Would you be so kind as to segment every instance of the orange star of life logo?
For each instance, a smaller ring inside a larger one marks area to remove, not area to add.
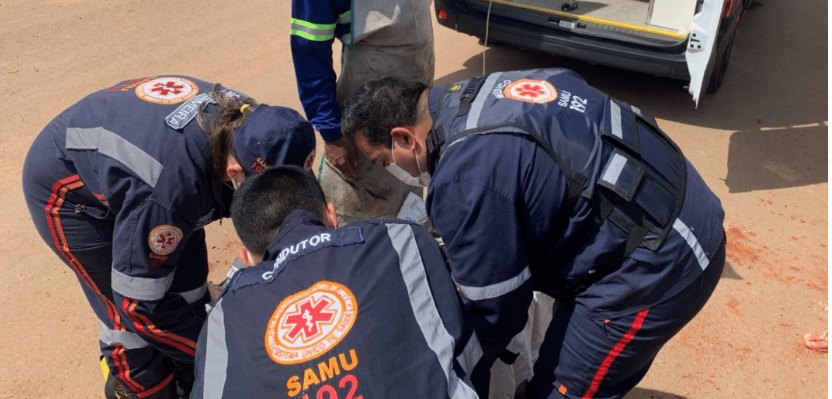
[[[195,96],[199,91],[199,87],[193,82],[187,79],[176,77],[160,77],[148,81],[136,87],[135,93],[141,100],[159,104],[174,104],[182,102]]]
[[[339,343],[351,329],[357,317],[358,305],[353,293],[344,285],[329,281],[319,281],[309,288],[289,296],[280,302],[268,322],[264,339],[267,353],[272,360],[280,364],[296,364],[319,357]]]
[[[503,95],[507,98],[520,101],[537,104],[547,103],[553,101],[558,98],[557,90],[550,82],[542,80],[521,79],[508,84],[503,90]]]

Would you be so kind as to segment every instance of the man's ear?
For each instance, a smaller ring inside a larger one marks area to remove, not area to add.
[[[254,266],[262,260],[255,256],[249,251],[244,247],[240,247],[239,254],[240,259],[246,267],[250,267]]]
[[[324,222],[328,227],[333,228],[338,228],[338,223],[336,211],[334,205],[329,202],[325,206],[323,211],[324,217]]]
[[[245,179],[245,173],[242,167],[237,160],[230,156],[228,158],[226,172],[229,179],[230,179],[235,190],[239,188],[242,184]]]
[[[413,143],[414,139],[413,132],[407,127],[398,126],[391,129],[391,138],[396,146],[405,149],[409,150]]]

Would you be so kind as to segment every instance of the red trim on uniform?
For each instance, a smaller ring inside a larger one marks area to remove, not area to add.
[[[166,387],[170,384],[174,377],[174,373],[172,373],[164,379],[157,385],[145,391],[141,392],[136,392],[136,394],[139,398],[143,398],[154,394]]]
[[[602,381],[614,361],[620,354],[625,347],[631,342],[635,335],[642,327],[644,321],[650,309],[645,309],[638,312],[630,328],[608,353],[602,362],[594,376],[590,386],[587,391],[582,397],[584,399],[590,399],[599,389]]]
[[[144,315],[135,310],[138,305],[138,301],[124,298],[122,305],[122,310],[128,314],[134,325],[137,330],[142,332],[150,338],[175,348],[191,356],[195,356],[196,344],[194,341],[178,335],[161,330]]]
[[[94,195],[102,204],[103,205],[109,207],[109,204],[106,198],[103,194],[94,194]]]
[[[113,362],[118,372],[119,379],[126,384],[131,391],[136,392],[140,392],[146,389],[144,386],[133,380],[130,374],[131,371],[127,359],[124,346],[114,344],[115,348],[112,353]]]
[[[120,316],[116,310],[115,304],[102,294],[82,263],[71,251],[63,229],[59,212],[65,200],[66,194],[70,191],[84,186],[84,182],[80,180],[80,175],[73,175],[57,181],[53,186],[50,197],[44,209],[47,221],[55,246],[64,257],[72,269],[81,279],[106,306],[109,318],[113,322],[114,330],[125,330],[121,323]],[[120,379],[134,391],[141,391],[146,388],[132,379],[130,375],[130,369],[124,351],[124,347],[117,345],[113,351],[112,358]]]

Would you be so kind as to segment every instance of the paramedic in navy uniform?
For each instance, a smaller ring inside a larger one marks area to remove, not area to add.
[[[661,347],[701,310],[716,286],[725,262],[723,216],[720,202],[675,144],[657,127],[654,118],[587,85],[580,77],[566,69],[500,72],[429,90],[423,84],[387,78],[366,83],[348,102],[342,124],[345,134],[355,136],[358,147],[376,164],[385,166],[400,178],[428,185],[427,207],[430,219],[445,243],[452,273],[484,353],[471,377],[480,397],[487,397],[489,368],[496,361],[511,363],[515,354],[505,348],[524,325],[534,290],[556,297],[558,303],[534,368],[534,376],[525,387],[528,398],[620,398],[643,378]]]
[[[23,188],[29,211],[39,234],[75,274],[100,323],[99,343],[114,386],[105,396],[123,398],[172,398],[189,391],[197,337],[205,317],[207,262],[204,225],[227,215],[233,186],[238,186],[246,177],[270,165],[310,163],[314,155],[314,131],[297,112],[281,107],[261,105],[238,93],[188,76],[159,76],[125,81],[89,95],[57,116],[37,136],[28,153],[23,170]]]
[[[199,340],[196,358],[196,381],[190,398],[333,398],[478,398],[472,388],[460,375],[471,366],[464,359],[480,350],[463,324],[460,301],[439,248],[430,233],[417,224],[396,220],[357,221],[338,229],[335,208],[327,203],[314,175],[294,166],[271,168],[246,181],[236,193],[230,210],[236,231],[244,246],[239,256],[248,267],[237,272],[209,314]]]

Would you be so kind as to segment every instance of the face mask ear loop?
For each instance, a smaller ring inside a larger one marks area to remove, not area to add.
[[[418,157],[418,155],[414,147],[414,156],[416,160],[418,171],[420,175],[424,172],[422,171]]]

